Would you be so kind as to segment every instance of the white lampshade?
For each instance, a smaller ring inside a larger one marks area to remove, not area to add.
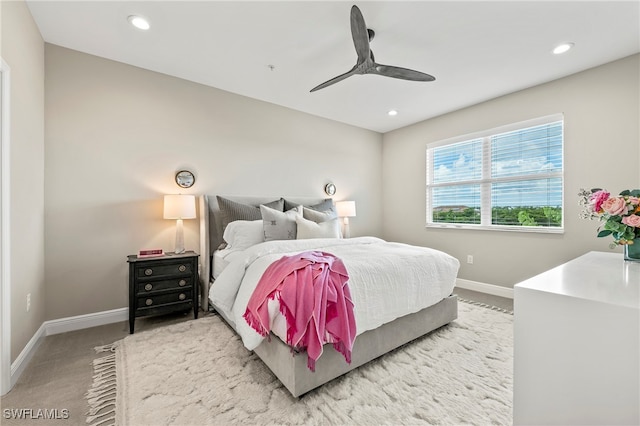
[[[355,201],[341,201],[336,203],[337,213],[339,217],[356,217],[356,208]]]
[[[164,219],[192,219],[196,218],[196,210],[195,195],[164,195]]]

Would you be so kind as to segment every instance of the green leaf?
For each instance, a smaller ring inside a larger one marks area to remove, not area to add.
[[[597,237],[604,237],[608,236],[612,234],[612,231],[608,230],[602,230],[604,231],[600,231],[597,235]]]
[[[621,237],[622,238],[626,240],[631,240],[635,239],[635,233],[632,227],[627,227]]]

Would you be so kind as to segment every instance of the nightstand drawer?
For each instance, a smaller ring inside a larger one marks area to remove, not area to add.
[[[192,294],[191,289],[186,289],[185,291],[153,295],[149,295],[145,297],[138,297],[137,303],[140,308],[161,306],[162,305],[181,302],[188,302],[192,300]]]
[[[172,263],[156,264],[148,264],[136,265],[136,278],[146,278],[181,275],[189,275],[193,273],[192,263],[185,261]]]
[[[164,280],[145,281],[141,281],[137,283],[137,295],[166,291],[164,290],[187,289],[191,289],[193,277],[184,277],[182,278],[175,278]]]

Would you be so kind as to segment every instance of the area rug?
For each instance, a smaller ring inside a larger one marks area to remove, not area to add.
[[[432,424],[436,425],[493,424],[512,424],[513,344],[513,316],[507,313],[467,303],[459,303],[459,318],[450,324],[399,348],[297,399],[293,398],[257,356],[245,349],[239,339],[219,316],[213,315],[128,336],[110,347],[116,352],[95,362],[96,380],[88,395],[92,407],[87,422],[94,425],[220,425],[237,424],[260,425],[283,424],[394,425]]]

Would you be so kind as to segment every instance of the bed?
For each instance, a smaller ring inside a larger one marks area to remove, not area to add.
[[[203,195],[199,197],[201,245],[201,306],[207,311],[209,303],[240,336],[245,346],[262,360],[294,397],[298,397],[323,384],[350,371],[371,360],[457,319],[457,298],[452,293],[459,265],[457,259],[436,250],[388,242],[375,237],[341,238],[335,234],[335,208],[331,199],[300,197],[223,197]],[[316,364],[315,373],[309,370],[305,354],[292,350],[284,341],[286,323],[276,312],[271,335],[265,339],[249,327],[241,316],[253,287],[266,267],[273,261],[285,255],[318,249],[334,254],[343,260],[348,269],[358,332],[352,351],[350,364],[328,344]],[[299,239],[283,239],[271,234],[262,220],[257,220],[249,207],[262,209],[262,213],[276,214],[271,209],[282,212],[293,209],[298,212]],[[405,262],[420,262],[415,270],[394,265]],[[226,248],[223,235],[235,242]],[[229,214],[229,204],[240,211]],[[372,291],[374,287],[383,289],[384,293]],[[422,255],[429,259],[428,263],[422,260]],[[262,239],[257,233],[263,230]]]

